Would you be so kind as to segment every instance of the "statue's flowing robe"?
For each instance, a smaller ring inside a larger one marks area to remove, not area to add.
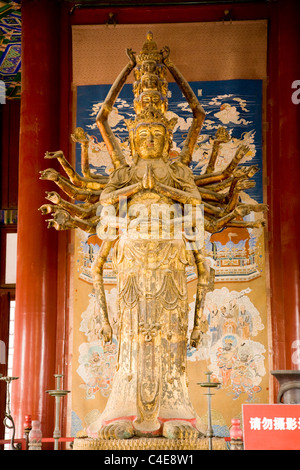
[[[118,419],[131,419],[136,431],[156,433],[165,421],[176,419],[187,420],[196,425],[197,415],[189,399],[186,374],[187,360],[187,340],[189,307],[187,293],[186,268],[193,263],[192,255],[183,238],[158,239],[147,232],[133,230],[123,234],[115,244],[113,261],[118,281],[118,364],[110,396],[101,417],[101,426]],[[165,184],[182,189],[183,185],[195,189],[189,168],[180,164],[176,165],[167,164],[164,172],[160,172],[160,180]],[[128,168],[117,171],[108,184],[107,192],[120,187],[120,179],[131,185],[138,180],[137,173]],[[131,203],[144,201],[150,211],[152,204],[166,203],[166,199],[149,192],[145,198],[140,194],[133,197]],[[175,201],[169,200],[170,206]]]

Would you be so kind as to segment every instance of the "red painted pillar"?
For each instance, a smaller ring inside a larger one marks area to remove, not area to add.
[[[273,346],[273,369],[300,369],[299,356],[296,352],[300,345],[299,280],[300,248],[299,244],[300,190],[299,176],[300,172],[300,142],[299,138],[300,120],[300,105],[292,101],[292,96],[295,91],[292,87],[293,82],[300,79],[300,9],[298,0],[281,0],[273,6],[277,11],[277,15],[273,15],[270,39],[270,63],[269,100],[270,113],[268,151],[268,159],[270,222],[269,228],[271,237],[269,246],[270,252],[271,314]]]
[[[300,80],[300,8],[298,0],[280,0],[279,7],[280,28],[279,33],[279,59],[280,101],[279,114],[280,152],[280,164],[282,171],[280,176],[281,198],[281,206],[280,210],[281,216],[281,236],[282,268],[283,280],[282,291],[284,302],[285,332],[285,341],[286,369],[300,369],[300,364],[294,354],[295,348],[300,346],[300,302],[299,296],[300,292],[300,248],[299,244],[300,190],[299,180],[300,170],[300,142],[299,138],[300,124],[300,104],[296,104],[292,99],[293,92],[292,85],[295,80]]]
[[[41,421],[42,432],[45,437],[51,437],[54,429],[54,400],[45,392],[55,385],[53,375],[56,371],[56,365],[57,275],[57,231],[47,229],[47,225],[38,208],[43,204],[46,190],[53,190],[53,184],[39,180],[39,171],[46,168],[44,158],[45,152],[59,149],[60,77],[60,3],[52,0],[22,0],[22,85],[20,131],[19,193],[18,206],[18,245],[15,326],[15,338],[13,374],[20,378],[12,384],[12,413],[16,423],[16,437],[22,437],[24,417],[28,414]]]

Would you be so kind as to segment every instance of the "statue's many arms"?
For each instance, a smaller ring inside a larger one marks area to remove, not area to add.
[[[242,217],[253,211],[262,211],[267,208],[261,204],[249,205],[240,203],[240,191],[253,186],[251,178],[259,168],[252,166],[244,167],[238,164],[248,151],[247,147],[241,145],[225,171],[217,172],[213,169],[222,144],[229,141],[229,135],[224,128],[218,128],[207,169],[203,175],[194,176],[189,166],[205,114],[193,91],[171,60],[168,47],[158,50],[150,32],[147,39],[139,55],[127,50],[129,61],[112,86],[100,110],[96,121],[113,163],[114,170],[109,177],[92,174],[89,167],[88,154],[89,141],[85,132],[78,127],[73,135],[73,140],[81,144],[82,176],[75,172],[61,151],[47,152],[45,157],[58,159],[68,177],[64,177],[52,169],[41,171],[41,178],[54,181],[65,194],[82,204],[70,203],[55,192],[47,193],[47,199],[52,203],[41,206],[42,213],[53,213],[48,225],[59,230],[79,228],[89,233],[97,233],[103,241],[92,267],[93,284],[101,329],[100,336],[106,342],[112,342],[112,329],[109,321],[103,279],[103,268],[109,253],[113,250],[113,261],[118,283],[118,365],[108,402],[98,421],[92,425],[90,432],[104,439],[162,435],[168,438],[193,437],[201,436],[200,420],[190,401],[186,380],[186,362],[188,319],[189,310],[187,294],[186,267],[196,264],[198,276],[193,328],[190,340],[191,347],[201,347],[201,337],[208,327],[203,311],[206,293],[213,284],[213,271],[207,264],[197,237],[191,239],[186,231],[185,208],[189,208],[189,215],[196,213],[201,203],[204,210],[204,229],[212,234],[224,227],[255,227],[263,222],[246,223]],[[169,158],[175,119],[167,120],[167,69],[171,73],[188,102],[193,114],[193,120],[181,152],[176,160]],[[109,125],[108,118],[115,102],[128,76],[133,70],[135,78],[133,86],[135,119],[126,121],[132,154],[132,164],[127,163],[118,140]],[[149,230],[149,222],[155,208],[162,209],[162,215],[166,207],[172,208],[172,216],[166,228],[163,217],[158,218],[158,231]],[[175,236],[174,227],[181,227],[181,237]],[[196,217],[192,217],[189,229],[193,231]],[[118,217],[110,217],[112,207]]]

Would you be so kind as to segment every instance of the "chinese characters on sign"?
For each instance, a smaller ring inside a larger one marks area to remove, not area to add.
[[[245,450],[300,450],[300,405],[286,405],[282,404],[270,405],[258,405],[244,404],[243,410],[244,446]]]
[[[256,417],[250,417],[250,429],[253,430],[293,430],[300,429],[300,422],[299,418],[291,417],[276,417],[272,418],[262,417],[264,418]]]

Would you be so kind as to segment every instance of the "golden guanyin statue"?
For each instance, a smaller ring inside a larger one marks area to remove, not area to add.
[[[127,50],[129,63],[118,76],[97,116],[97,124],[115,168],[109,177],[92,174],[89,169],[87,136],[82,129],[76,129],[72,139],[82,145],[82,176],[76,173],[60,151],[46,154],[46,158],[57,158],[69,178],[64,177],[51,168],[41,172],[41,178],[54,181],[68,196],[82,204],[71,204],[55,192],[47,193],[50,203],[42,206],[42,213],[53,213],[48,225],[59,230],[79,228],[89,233],[97,233],[103,242],[92,268],[94,288],[101,325],[101,335],[105,342],[112,341],[112,330],[108,317],[103,277],[103,268],[109,253],[113,248],[113,260],[118,282],[118,364],[111,393],[101,417],[98,436],[103,439],[128,438],[135,436],[196,437],[201,436],[198,417],[189,399],[186,376],[188,315],[189,310],[187,294],[186,267],[195,264],[198,274],[194,326],[190,340],[191,347],[200,347],[202,334],[208,330],[207,322],[203,317],[205,295],[213,283],[213,270],[208,267],[202,252],[201,229],[213,233],[226,226],[252,227],[258,224],[243,222],[242,217],[253,211],[262,211],[267,208],[262,204],[250,205],[239,203],[239,191],[253,186],[252,177],[258,168],[237,166],[249,148],[241,146],[226,169],[221,172],[213,171],[221,144],[230,138],[223,127],[217,131],[211,156],[205,174],[195,177],[189,167],[205,114],[193,91],[171,60],[168,47],[158,50],[150,32],[139,55]],[[180,155],[174,160],[169,157],[175,120],[166,118],[168,85],[166,79],[167,70],[171,73],[188,102],[193,114],[193,120]],[[135,78],[133,86],[135,119],[127,121],[132,159],[131,165],[126,161],[121,147],[109,125],[108,118],[121,89],[132,70]]]

